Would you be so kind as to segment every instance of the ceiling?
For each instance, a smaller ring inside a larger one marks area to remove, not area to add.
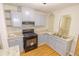
[[[56,10],[62,9],[70,6],[79,5],[79,3],[45,3],[47,4],[39,3],[13,3],[13,4],[18,6],[22,6],[35,9],[41,11],[46,12],[50,12]]]

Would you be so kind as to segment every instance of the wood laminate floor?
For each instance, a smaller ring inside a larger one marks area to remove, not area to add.
[[[45,45],[42,45],[35,49],[25,53],[21,53],[21,56],[60,56],[55,50],[51,49],[48,45],[44,44]]]

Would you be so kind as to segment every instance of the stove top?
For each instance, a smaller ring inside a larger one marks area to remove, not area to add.
[[[37,34],[35,33],[25,33],[24,36],[25,37],[37,36]]]
[[[34,31],[34,29],[25,29],[27,30],[23,30],[23,33],[24,37],[28,37],[37,36],[37,35]]]

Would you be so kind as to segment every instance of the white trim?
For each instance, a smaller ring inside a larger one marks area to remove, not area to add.
[[[40,46],[44,44],[48,44],[45,42],[44,42],[40,44],[38,42],[38,46]]]

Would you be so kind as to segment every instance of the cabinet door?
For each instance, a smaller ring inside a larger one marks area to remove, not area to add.
[[[38,44],[42,44],[42,43],[46,42],[46,36],[44,35],[38,35]]]
[[[24,51],[23,46],[23,38],[19,38],[18,42],[19,40],[19,44],[20,52],[23,52]]]
[[[44,42],[43,37],[42,35],[38,35],[38,44],[40,44]]]
[[[51,48],[55,49],[56,43],[56,38],[53,36],[49,35],[49,46],[51,46]]]
[[[62,55],[66,55],[66,47],[67,49],[66,44],[67,46],[66,42],[59,38],[60,39],[56,39],[56,41],[55,50]]]
[[[34,11],[32,10],[27,9],[23,8],[22,9],[22,15],[23,19],[21,20],[26,21],[34,21],[35,20],[34,17]]]
[[[35,16],[35,26],[45,26],[46,24],[46,19],[45,15],[44,15],[37,13]]]
[[[19,49],[21,53],[22,52],[24,51],[23,46],[23,39],[24,38],[20,37],[16,39],[15,45],[19,45]]]
[[[21,19],[22,16],[20,12],[12,11],[11,14],[12,25],[15,27],[21,27],[22,25],[22,17]]]

